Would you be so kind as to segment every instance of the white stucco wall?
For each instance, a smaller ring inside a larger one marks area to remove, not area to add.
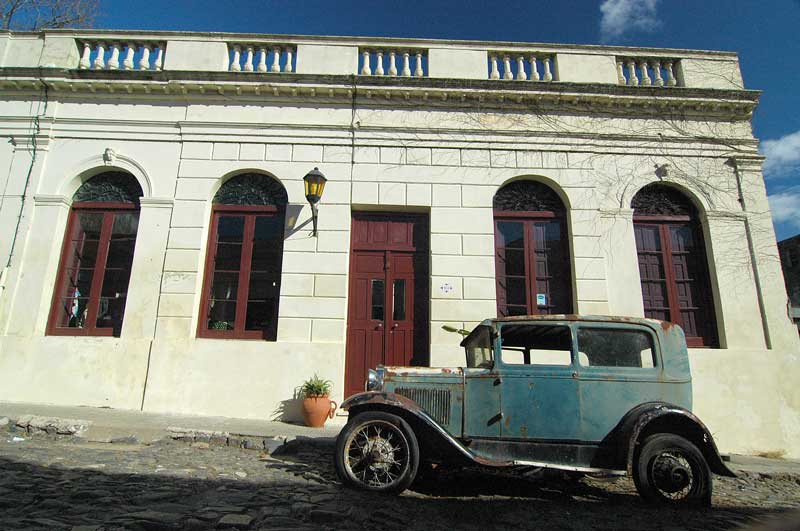
[[[22,194],[26,195],[18,242],[0,299],[0,374],[11,375],[0,388],[0,399],[260,418],[298,419],[294,389],[314,372],[334,382],[334,400],[341,401],[344,376],[351,211],[361,209],[425,212],[430,216],[431,365],[460,365],[464,358],[456,336],[441,329],[444,324],[469,328],[482,319],[496,315],[492,197],[502,184],[517,178],[537,179],[555,188],[567,205],[575,311],[588,314],[643,315],[630,200],[643,185],[663,179],[685,189],[702,209],[722,348],[691,351],[696,409],[726,452],[781,450],[800,457],[797,428],[800,342],[785,312],[785,302],[757,156],[732,168],[726,147],[665,134],[662,120],[649,114],[589,115],[453,109],[445,112],[388,103],[349,105],[300,96],[290,101],[100,95],[55,96],[34,166],[27,144],[0,144],[0,183],[8,182],[0,215],[0,256],[4,266]],[[262,171],[277,178],[289,193],[277,342],[200,339],[196,338],[212,197],[227,176],[242,171]],[[45,331],[70,199],[82,179],[108,167],[123,169],[138,177],[145,192],[123,331],[120,338],[48,337]],[[310,236],[310,211],[303,194],[302,176],[317,165],[329,179],[320,208],[319,237]],[[0,100],[0,136],[19,138],[32,107],[24,98]],[[713,125],[714,134],[747,144],[752,139],[748,120]],[[701,119],[682,122],[686,135],[707,136],[710,124]],[[740,203],[736,179],[742,182],[747,213]],[[110,147],[117,157],[107,164],[102,155]]]

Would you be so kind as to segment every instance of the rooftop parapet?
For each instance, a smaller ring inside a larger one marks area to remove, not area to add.
[[[533,83],[581,83],[651,87],[740,90],[744,88],[736,53],[727,52],[606,46],[447,40],[180,32],[81,30],[48,30],[39,32],[0,32],[0,67],[22,67],[95,70],[118,70],[120,77],[133,70],[152,70],[206,72],[239,72],[263,79],[285,73],[379,77],[525,81]]]

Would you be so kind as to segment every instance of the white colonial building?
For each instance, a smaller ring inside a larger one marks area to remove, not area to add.
[[[681,323],[690,343],[695,408],[726,452],[780,451],[800,457],[800,340],[791,322],[751,119],[760,93],[744,89],[735,53],[519,43],[190,33],[50,31],[0,34],[0,182],[0,400],[261,418],[297,418],[294,389],[314,372],[333,381],[337,401],[362,385],[367,367],[377,364],[461,365],[460,337],[441,327],[469,328],[484,318],[499,315],[561,313],[649,316]],[[317,234],[302,179],[316,167],[327,179],[318,208]]]

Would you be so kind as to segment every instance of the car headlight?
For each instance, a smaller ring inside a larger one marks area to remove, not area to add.
[[[377,369],[379,370],[368,369],[368,377],[365,386],[365,391],[377,391],[381,389],[383,385],[383,380],[384,372],[382,368]]]

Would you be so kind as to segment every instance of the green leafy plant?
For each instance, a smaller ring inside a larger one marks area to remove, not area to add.
[[[325,397],[329,396],[332,386],[332,381],[320,378],[316,373],[314,376],[305,381],[300,388],[300,393],[304,398]]]

